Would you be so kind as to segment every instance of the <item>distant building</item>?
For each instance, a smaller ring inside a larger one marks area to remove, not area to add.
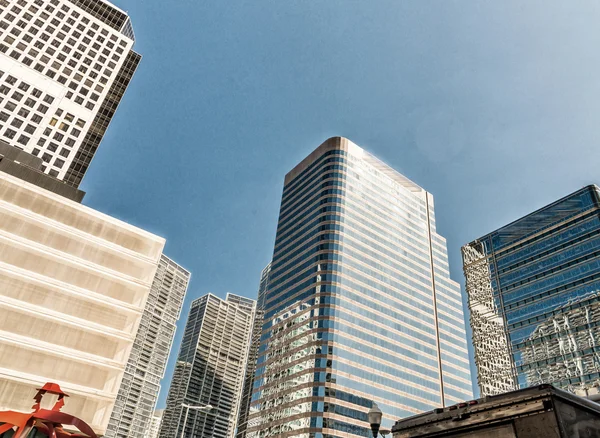
[[[600,246],[600,189],[592,184],[464,246],[462,252],[469,302],[479,386],[482,394],[495,394],[542,383],[549,383],[574,392],[600,383]]]
[[[144,310],[141,321],[118,394],[117,399],[105,437],[110,438],[145,438],[153,420],[153,415],[160,390],[160,380],[163,378],[181,310],[190,279],[190,273],[162,254]]]
[[[134,36],[130,19],[125,12],[105,0],[0,0],[0,127],[0,139],[42,159],[44,172],[78,188],[142,56],[132,51]]]
[[[164,245],[164,239],[77,203],[82,195],[74,188],[36,170],[36,159],[22,164],[17,153],[4,146],[0,160],[0,333],[0,369],[0,411],[9,410],[31,412],[32,400],[38,389],[47,382],[59,383],[68,396],[68,412],[89,424],[99,436],[105,433],[143,311]]]
[[[250,413],[251,399],[253,391],[253,386],[262,332],[264,309],[264,301],[268,285],[268,278],[271,266],[270,263],[262,270],[259,286],[256,311],[254,315],[254,320],[250,347],[244,379],[244,383],[237,424],[237,429],[236,438],[245,438]]]
[[[247,438],[286,437],[305,438],[371,436],[367,413],[375,402],[383,411],[387,429],[391,428],[393,420],[472,398],[472,391],[460,288],[449,276],[446,242],[437,232],[432,195],[346,138],[335,137],[326,141],[285,176],[275,244],[265,297],[265,313],[249,418],[246,434]]]
[[[172,382],[170,388],[159,434],[159,438],[178,438],[182,436],[189,438],[233,438],[241,399],[254,318],[255,301],[229,293],[225,301],[209,293],[192,302]],[[209,412],[187,409],[184,405],[200,407],[210,405],[214,408]]]
[[[164,409],[158,409],[154,411],[151,419],[150,426],[144,438],[158,438],[162,416],[164,412]]]

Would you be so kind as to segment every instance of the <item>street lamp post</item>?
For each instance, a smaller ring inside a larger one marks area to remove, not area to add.
[[[368,413],[368,420],[370,424],[373,436],[373,438],[377,438],[378,437],[383,415],[381,410],[376,403],[374,403]]]
[[[180,438],[184,438],[185,430],[185,429],[187,422],[189,411],[190,409],[200,411],[204,411],[208,412],[212,410],[213,406],[209,404],[205,406],[193,406],[182,403],[182,406],[186,408],[186,412],[183,425],[182,431],[180,437]]]

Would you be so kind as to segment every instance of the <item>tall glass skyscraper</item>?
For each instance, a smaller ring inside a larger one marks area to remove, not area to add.
[[[600,383],[600,258],[600,189],[593,184],[578,191],[464,246],[462,252],[471,319],[479,385],[482,394],[493,394],[541,383],[550,383],[571,391]]]
[[[366,414],[375,401],[384,412],[384,426],[389,428],[399,418],[471,398],[472,394],[460,288],[449,276],[446,242],[436,231],[432,195],[345,138],[335,137],[326,141],[290,172],[285,179],[274,251],[265,298],[265,313],[247,437],[304,437],[309,438],[371,436]]]

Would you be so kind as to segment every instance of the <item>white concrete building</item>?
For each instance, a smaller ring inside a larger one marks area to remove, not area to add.
[[[166,256],[162,255],[151,289],[120,388],[105,438],[145,438],[153,420],[153,415],[160,390],[160,382],[164,375],[176,330],[176,324],[179,318],[190,279],[190,273]]]
[[[69,396],[66,407],[68,412],[86,421],[99,435],[105,432],[162,252],[165,240],[8,174],[0,171],[0,410],[14,410],[30,412],[35,389],[47,382],[57,383]]]
[[[132,51],[134,36],[129,17],[125,12],[103,0],[0,0],[0,139],[41,158],[44,162],[43,171],[75,187],[79,185],[92,159],[141,58],[139,54]]]
[[[244,378],[251,339],[256,301],[230,293],[225,300],[210,293],[193,301],[185,328],[180,350],[169,392],[159,435],[160,438],[234,438],[244,384]],[[197,406],[213,406],[212,411],[190,409],[188,413],[184,405]]]

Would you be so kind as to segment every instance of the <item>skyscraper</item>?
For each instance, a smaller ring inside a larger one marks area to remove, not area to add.
[[[384,427],[390,428],[396,419],[470,398],[472,394],[460,288],[449,276],[446,243],[436,230],[432,195],[345,138],[335,137],[326,141],[285,176],[275,245],[265,300],[265,313],[247,437],[332,437],[369,436],[368,411],[375,401],[384,412]]]
[[[160,389],[160,380],[163,378],[176,329],[176,323],[179,318],[190,278],[190,273],[162,254],[152,285],[120,387],[105,438],[144,438],[150,428]]]
[[[242,395],[237,423],[237,427],[236,438],[245,438],[248,425],[255,373],[261,339],[264,313],[264,301],[268,285],[268,278],[271,266],[270,263],[262,270],[259,286],[256,308],[254,315],[254,319],[250,347],[246,367]]]
[[[59,383],[68,396],[68,412],[86,421],[99,435],[105,432],[145,304],[165,241],[159,237],[76,203],[77,191],[41,173],[37,178],[49,180],[44,188],[0,170],[0,410],[31,412],[32,400],[38,389],[47,382]],[[72,200],[65,196],[64,187],[71,189]],[[15,169],[21,159],[8,163]],[[4,170],[5,158],[0,158],[0,168]],[[61,186],[53,193],[53,182]],[[19,152],[35,161],[41,159]]]
[[[243,387],[243,382],[253,325],[255,301],[229,293],[225,301],[210,293],[192,302],[180,350],[168,396],[159,434],[160,438],[178,438],[182,435],[187,438],[233,438]],[[188,412],[184,405],[204,407],[210,404],[214,408],[209,412],[190,409]]]
[[[125,12],[104,0],[0,0],[0,104],[0,139],[44,160],[43,171],[73,186],[78,187],[92,159],[141,58],[138,54],[131,50],[134,43],[134,36],[130,19]]]
[[[600,305],[600,189],[592,184],[464,246],[462,250],[479,384],[482,395],[493,394],[541,383],[550,383],[571,391],[600,383]]]

